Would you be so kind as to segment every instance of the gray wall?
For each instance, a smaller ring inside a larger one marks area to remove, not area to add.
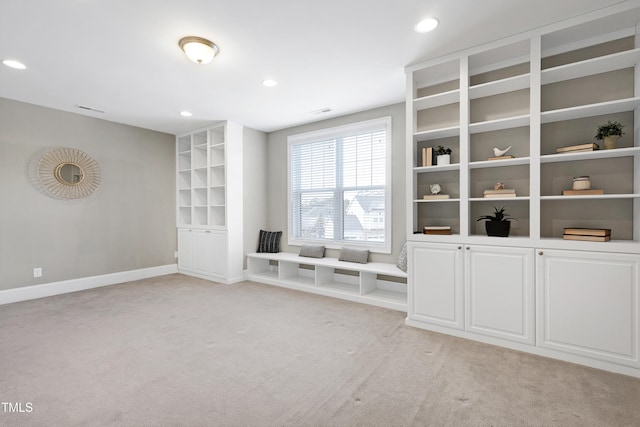
[[[175,208],[175,136],[0,98],[0,290],[176,263],[173,253],[176,249]],[[103,180],[95,195],[86,200],[72,202],[56,200],[41,193],[30,183],[29,166],[40,151],[52,147],[70,147],[84,151],[100,164]],[[43,267],[43,278],[33,279],[34,267]]]
[[[244,227],[243,231],[244,249],[243,254],[256,252],[258,242],[259,229],[267,229],[267,215],[266,210],[268,197],[267,172],[266,160],[267,156],[267,135],[263,132],[244,127],[243,166],[243,195]],[[243,267],[246,268],[246,256]]]
[[[406,207],[405,198],[406,184],[405,146],[406,122],[405,103],[393,105],[379,108],[273,132],[268,135],[268,145],[267,158],[269,198],[268,203],[268,229],[274,231],[283,231],[281,250],[298,253],[299,248],[287,245],[288,235],[287,224],[287,136],[388,116],[392,117],[392,218],[392,255],[372,253],[370,257],[370,261],[395,263],[405,240]],[[327,250],[327,256],[337,257],[339,250]]]

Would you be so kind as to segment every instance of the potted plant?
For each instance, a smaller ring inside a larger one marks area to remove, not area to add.
[[[604,149],[615,149],[617,144],[617,140],[625,133],[621,129],[625,126],[616,121],[609,121],[605,124],[601,125],[597,128],[597,133],[595,139],[604,141]]]
[[[506,207],[498,208],[494,206],[494,211],[492,215],[484,215],[478,218],[477,221],[485,220],[485,228],[488,236],[507,237],[509,236],[510,228],[510,221],[516,218],[511,218],[510,214],[506,212]]]
[[[436,164],[439,165],[446,165],[450,164],[450,156],[452,152],[452,150],[441,145],[438,145],[434,152],[435,152],[436,158]]]

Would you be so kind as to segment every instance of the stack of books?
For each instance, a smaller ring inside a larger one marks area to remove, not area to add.
[[[562,193],[563,196],[568,196],[587,195],[600,195],[604,194],[604,190],[600,189],[586,189],[582,190],[563,190]]]
[[[566,240],[577,240],[581,241],[604,242],[611,240],[611,229],[600,229],[578,228],[565,228],[563,238]]]
[[[428,166],[432,166],[433,164],[433,148],[431,147],[425,147],[427,148],[422,148],[422,165],[423,167]]]
[[[484,198],[515,198],[516,194],[515,189],[489,189],[484,191]]]
[[[450,195],[446,194],[433,194],[431,195],[425,195],[423,196],[423,200],[430,200],[449,199],[450,197]]]
[[[423,230],[424,235],[425,234],[432,235],[451,235],[451,227],[449,226],[425,226]]]
[[[572,153],[581,152],[594,151],[599,149],[598,144],[594,143],[588,143],[584,144],[561,147],[556,148],[556,153]]]
[[[501,156],[497,156],[489,157],[488,159],[489,161],[498,160],[512,159],[515,158],[513,155],[503,155]]]

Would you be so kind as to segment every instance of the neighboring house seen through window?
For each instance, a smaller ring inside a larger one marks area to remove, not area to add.
[[[391,169],[390,165],[391,141],[391,117],[377,119],[288,137],[289,207],[289,244],[319,243],[336,248],[343,246],[363,246],[375,252],[391,253]]]

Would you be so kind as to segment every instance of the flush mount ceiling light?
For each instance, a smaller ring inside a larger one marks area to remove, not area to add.
[[[439,24],[438,20],[434,18],[426,18],[421,21],[417,24],[415,25],[414,30],[418,33],[427,33],[434,30]]]
[[[181,111],[180,114],[181,116],[186,117],[191,117],[192,115],[192,113],[188,111]]]
[[[8,59],[2,61],[2,63],[6,66],[16,69],[22,70],[26,69],[26,66],[22,63],[16,60]]]
[[[219,47],[212,42],[204,38],[193,36],[189,36],[181,39],[180,38],[179,45],[189,59],[199,64],[206,64],[212,61],[215,56],[219,53]]]
[[[278,82],[274,80],[270,79],[266,79],[262,81],[262,85],[266,86],[267,87],[274,87],[278,85]]]

